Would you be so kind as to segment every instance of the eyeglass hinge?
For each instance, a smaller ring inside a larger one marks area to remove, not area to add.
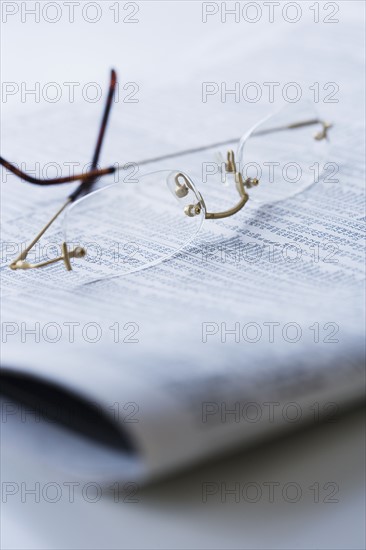
[[[16,260],[12,262],[9,266],[12,270],[24,270],[40,268],[49,265],[56,263],[60,261],[63,261],[68,272],[72,270],[70,259],[73,258],[80,258],[85,257],[86,253],[85,249],[79,246],[75,247],[72,251],[69,251],[66,243],[64,242],[62,245],[62,255],[56,258],[43,262],[36,264],[32,264],[25,261],[25,258],[20,257]]]

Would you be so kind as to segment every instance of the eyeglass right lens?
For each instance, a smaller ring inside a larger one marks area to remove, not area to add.
[[[64,220],[65,240],[70,248],[81,245],[86,251],[86,258],[73,260],[73,269],[77,269],[88,278],[100,278],[131,273],[159,263],[177,253],[192,240],[199,230],[204,219],[204,204],[192,181],[183,173],[176,171],[160,171],[139,177],[138,181],[122,181],[95,192],[74,203],[66,213]]]

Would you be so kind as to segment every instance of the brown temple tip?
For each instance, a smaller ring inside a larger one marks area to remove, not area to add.
[[[111,79],[110,84],[113,89],[116,85],[117,81],[117,75],[115,70],[113,68],[111,71]]]

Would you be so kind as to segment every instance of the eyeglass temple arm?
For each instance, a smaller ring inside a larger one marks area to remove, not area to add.
[[[113,166],[104,169],[92,170],[84,174],[80,174],[58,178],[52,178],[48,179],[36,178],[27,174],[18,168],[13,164],[6,160],[2,157],[0,157],[0,165],[1,165],[15,175],[27,182],[32,184],[41,185],[54,185],[72,182],[77,181],[86,181],[92,178],[98,178],[102,176],[114,173],[117,169]]]
[[[20,269],[24,270],[46,266],[63,260],[67,270],[71,270],[70,258],[75,257],[83,257],[85,253],[84,249],[80,247],[75,247],[75,249],[71,251],[68,250],[66,243],[62,243],[62,256],[54,259],[36,264],[32,264],[25,261],[29,252],[52,224],[70,203],[70,198],[65,203],[47,223],[36,236],[32,241],[9,266],[11,269],[16,270]]]
[[[117,83],[117,74],[113,68],[111,71],[109,89],[107,99],[104,110],[101,124],[98,135],[97,141],[92,159],[91,170],[95,170],[98,164],[99,159],[102,146],[108,122],[116,87]],[[89,178],[85,181],[81,183],[69,197],[73,201],[80,196],[88,193],[91,189],[97,178],[92,176],[89,173]]]
[[[84,174],[80,174],[58,178],[48,179],[35,178],[22,171],[1,156],[0,159],[0,164],[23,180],[36,185],[54,185],[78,181],[86,182],[90,178],[97,178],[114,173],[117,171],[124,170],[125,166],[120,167],[112,166],[104,169],[96,170],[92,170]],[[252,133],[254,136],[263,135],[289,129],[293,129],[316,124],[322,124],[322,129],[315,135],[315,139],[320,140],[328,137],[327,132],[333,125],[319,119],[311,119],[313,120],[294,123],[287,126],[272,128]],[[175,157],[179,154],[181,156],[195,153],[213,148],[230,144],[241,139],[236,137],[231,139],[203,146],[197,148],[193,148],[148,159],[145,159],[135,163],[139,166]]]
[[[75,200],[80,195],[90,190],[96,179],[93,174],[97,171],[99,176],[101,172],[108,173],[113,173],[115,168],[102,170],[96,171],[95,169],[98,163],[99,158],[113,99],[117,80],[116,72],[112,69],[111,76],[110,87],[100,129],[98,135],[98,137],[92,160],[91,171],[83,176],[84,182],[81,183],[74,192],[70,195],[65,203],[47,223],[26,248],[9,266],[13,269],[29,269],[42,267],[63,260],[67,270],[71,270],[70,257],[83,257],[86,251],[80,247],[76,247],[72,252],[68,251],[66,243],[63,243],[62,248],[63,254],[58,258],[48,261],[36,264],[31,264],[25,261],[29,252],[38,241],[69,204]],[[56,183],[61,183],[59,178]]]
[[[114,173],[117,168],[113,166],[103,169],[96,169],[98,162],[105,133],[108,121],[113,99],[117,82],[117,74],[112,68],[110,80],[109,91],[103,114],[102,122],[99,131],[96,146],[94,152],[90,171],[84,174],[80,174],[58,178],[52,178],[48,179],[36,178],[27,174],[2,157],[0,157],[0,164],[12,173],[29,183],[40,185],[54,185],[78,181],[82,182],[70,196],[73,201],[80,195],[88,192],[97,179],[102,176]]]
[[[319,141],[328,137],[328,131],[333,125],[321,119],[311,119],[309,120],[296,122],[288,125],[278,127],[270,128],[260,131],[255,131],[251,134],[254,136],[264,135],[281,131],[287,130],[296,129],[317,124],[321,124],[322,128],[314,135],[314,139]]]
[[[37,267],[39,266],[32,265],[25,262],[25,260],[29,252],[40,239],[47,230],[65,209],[71,201],[68,199],[65,203],[46,224],[27,247],[23,250],[15,260],[10,264],[10,268],[14,270],[19,269],[27,269],[31,267]]]

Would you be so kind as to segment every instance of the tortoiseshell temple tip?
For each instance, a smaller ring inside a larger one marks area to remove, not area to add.
[[[110,84],[109,90],[97,139],[91,165],[91,171],[95,170],[97,167],[106,129],[108,122],[111,109],[117,81],[117,76],[116,72],[113,68],[111,71]],[[94,177],[90,177],[79,185],[69,197],[72,202],[81,196],[90,192],[96,180]]]
[[[75,181],[83,181],[90,180],[90,178],[99,178],[105,175],[112,174],[116,171],[116,167],[112,166],[104,169],[98,169],[90,171],[88,173],[62,177],[60,178],[41,179],[33,177],[24,172],[19,169],[14,165],[7,161],[2,157],[0,157],[0,165],[21,179],[29,183],[37,185],[54,185],[72,182]]]
[[[115,70],[116,69],[111,69],[111,77],[110,84],[111,88],[115,88],[117,81],[117,74]]]

